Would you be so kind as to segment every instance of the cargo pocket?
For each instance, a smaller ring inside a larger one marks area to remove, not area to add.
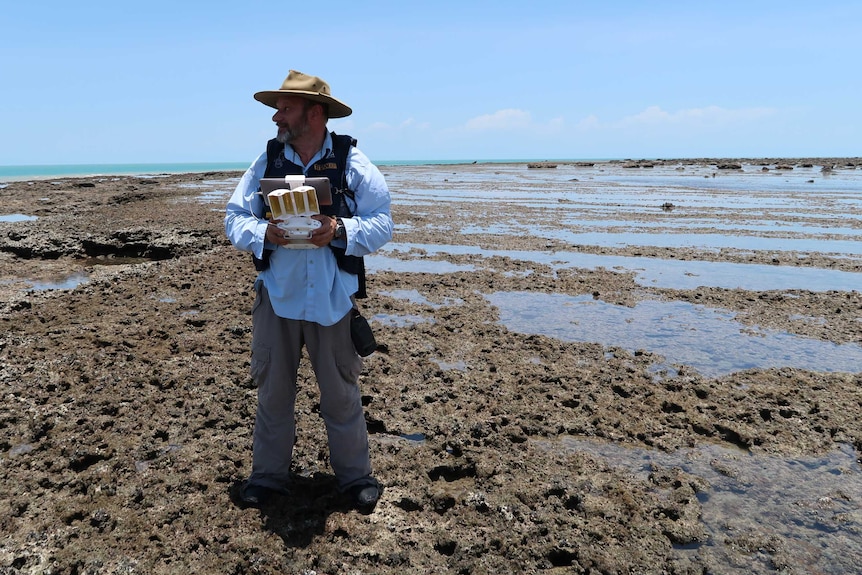
[[[351,341],[350,345],[341,345],[336,347],[335,354],[335,363],[341,377],[344,381],[356,384],[360,376],[363,364],[362,358],[356,352]]]
[[[259,386],[265,381],[270,367],[270,348],[267,346],[260,345],[252,348],[250,368],[250,375],[255,384]]]
[[[257,280],[254,284],[255,298],[252,307],[251,312],[252,316],[262,303],[262,290],[265,289],[261,280]]]

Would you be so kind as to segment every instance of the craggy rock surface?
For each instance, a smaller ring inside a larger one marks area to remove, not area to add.
[[[862,342],[860,291],[749,292],[737,289],[668,290],[637,287],[630,273],[611,270],[560,270],[495,256],[473,271],[441,273],[380,271],[369,276],[370,298],[361,303],[368,317],[420,317],[423,321],[376,324],[380,350],[366,360],[362,381],[375,473],[386,487],[378,507],[367,515],[350,509],[334,491],[314,380],[306,361],[302,368],[293,492],[259,511],[235,504],[236,484],[248,474],[256,393],[248,375],[253,271],[249,257],[230,247],[222,231],[223,201],[201,201],[210,181],[230,181],[239,174],[216,173],[157,177],[84,178],[12,183],[0,190],[0,213],[36,216],[37,220],[0,223],[0,571],[6,573],[340,573],[652,573],[851,572],[862,563],[862,548],[835,557],[754,525],[736,523],[746,510],[730,515],[718,537],[700,520],[709,482],[678,467],[655,465],[636,475],[587,450],[564,448],[569,436],[667,453],[708,443],[789,457],[827,454],[841,444],[862,452],[862,373],[821,373],[785,368],[750,370],[710,380],[683,366],[660,378],[649,368],[660,361],[650,353],[509,332],[483,294],[506,290],[586,295],[630,306],[645,296],[696,302],[737,312],[739,321],[838,343]],[[392,187],[399,242],[461,244],[544,252],[572,246],[527,235],[460,234],[462,227],[493,216],[480,206],[456,211],[445,200],[417,209]],[[790,504],[809,508],[820,528],[846,539],[862,538],[862,492],[826,493],[850,511],[830,512],[823,493]],[[579,247],[591,252],[799,265],[754,252]],[[860,261],[814,254],[801,265],[860,272]],[[396,257],[476,263],[476,256],[430,256],[417,249]],[[441,167],[453,178],[484,166]],[[36,282],[56,282],[67,289],[29,289]],[[392,297],[395,290],[416,290],[421,299]],[[853,161],[836,160],[836,169],[854,169]],[[721,472],[728,464],[716,459],[712,466]]]

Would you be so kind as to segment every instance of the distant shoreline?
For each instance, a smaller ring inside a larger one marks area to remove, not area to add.
[[[231,172],[244,172],[250,163],[238,162],[209,163],[166,163],[42,165],[0,166],[0,183],[8,183],[16,181],[39,180],[76,177],[149,176],[172,175],[190,173]],[[645,167],[661,164],[674,163],[690,164],[697,163],[705,164],[734,162],[759,165],[772,164],[809,164],[851,168],[862,167],[862,157],[763,157],[755,158],[736,157],[732,158],[626,158],[600,159],[507,159],[503,160],[489,159],[467,160],[400,160],[374,161],[379,167],[438,165],[507,164],[526,164],[538,167],[550,167],[554,165],[583,165],[601,163],[628,163]]]

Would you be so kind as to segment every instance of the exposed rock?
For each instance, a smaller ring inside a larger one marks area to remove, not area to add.
[[[507,329],[485,296],[500,291],[580,295],[632,307],[645,298],[665,299],[723,310],[758,333],[768,328],[838,344],[859,343],[860,292],[785,290],[757,292],[724,288],[662,289],[639,285],[626,270],[556,268],[519,258],[489,257],[486,265],[439,275],[420,266],[441,261],[420,247],[390,255],[416,264],[413,272],[369,274],[369,299],[359,302],[368,317],[423,318],[411,324],[372,322],[381,348],[364,363],[361,384],[375,472],[386,487],[381,501],[369,516],[350,510],[334,488],[311,365],[304,359],[300,368],[294,479],[290,491],[259,512],[234,503],[237,483],[249,474],[256,391],[249,375],[254,269],[223,237],[221,206],[199,201],[195,174],[152,179],[127,177],[82,188],[72,180],[12,184],[0,189],[0,203],[11,213],[38,213],[38,222],[0,223],[0,493],[0,572],[20,573],[540,573],[689,573],[823,569],[822,565],[793,565],[796,540],[743,527],[747,519],[734,512],[718,536],[705,529],[703,514],[711,488],[703,478],[671,465],[640,462],[636,473],[565,441],[571,438],[667,455],[704,445],[745,450],[739,458],[708,461],[716,474],[744,482],[749,455],[817,456],[843,445],[862,450],[862,421],[850,406],[862,405],[862,375],[789,369],[751,369],[720,378],[707,378],[684,366],[668,366],[651,352],[523,334]],[[857,259],[812,253],[803,258],[763,251],[682,248],[571,246],[548,235],[463,233],[468,227],[510,221],[519,226],[535,225],[537,211],[516,202],[433,202],[417,208],[393,187],[393,214],[416,245],[454,243],[504,250],[562,251],[655,258],[803,266],[859,272]],[[858,502],[844,493],[826,493],[788,505],[808,510],[817,530],[853,540]],[[838,572],[853,572],[859,555],[823,553],[820,547],[807,557]],[[87,278],[75,288],[31,291],[28,280],[59,279],[81,273]],[[653,207],[638,214],[653,223],[672,222],[681,214],[658,213]],[[476,164],[458,168],[480,180],[498,168]],[[818,225],[841,228],[841,219],[825,208]],[[454,253],[446,261],[471,266],[476,257]],[[559,232],[572,223],[550,217],[545,225]],[[714,159],[683,161],[711,172]],[[620,170],[620,162],[595,166],[595,170]],[[723,209],[722,223],[737,216]],[[835,500],[852,512],[839,514]],[[240,177],[213,173],[208,179]]]

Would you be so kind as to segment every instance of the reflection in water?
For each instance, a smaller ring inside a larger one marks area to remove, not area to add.
[[[399,327],[407,327],[419,324],[426,323],[435,324],[436,320],[432,318],[416,315],[402,315],[380,314],[375,314],[373,317],[369,318],[369,321],[378,323],[384,326]]]
[[[30,216],[23,214],[0,214],[0,222],[5,222],[10,223],[19,222],[34,221],[39,218],[35,216]]]
[[[690,366],[706,377],[716,377],[751,368],[790,367],[826,372],[858,372],[862,367],[862,346],[855,344],[839,344],[792,335],[785,332],[755,328],[735,322],[734,313],[678,301],[667,302],[651,300],[640,301],[632,308],[606,303],[587,295],[577,296],[528,292],[499,292],[485,296],[490,303],[499,308],[501,321],[508,329],[521,333],[544,335],[566,341],[597,342],[607,346],[618,346],[635,351],[641,349],[664,356],[668,362]]]
[[[741,552],[732,546],[746,538],[764,541],[780,541],[780,552],[804,573],[855,574],[862,563],[862,469],[851,446],[843,445],[833,452],[819,457],[788,458],[766,455],[754,455],[713,445],[671,453],[623,447],[591,440],[568,437],[561,440],[563,450],[589,453],[646,481],[653,468],[679,469],[708,481],[709,487],[698,495],[702,505],[702,520],[710,539],[699,547],[678,549],[678,553],[708,553],[728,567],[723,573],[750,573],[752,565],[740,566],[732,558]],[[759,560],[770,563],[762,551],[748,551],[752,562]],[[560,443],[541,441],[549,450],[560,450]]]
[[[59,280],[50,282],[35,281],[31,281],[31,291],[60,290],[71,290],[88,281],[88,277],[83,274],[76,274]]]
[[[683,222],[677,221],[669,222],[658,217],[655,221],[631,221],[609,217],[601,219],[586,219],[582,217],[565,222],[571,234],[581,230],[597,229],[608,230],[639,237],[637,234],[647,234],[651,237],[662,238],[653,230],[685,230],[690,234],[712,234],[714,230],[730,232],[726,234],[714,234],[726,238],[736,238],[755,239],[759,236],[740,236],[739,232],[755,232],[766,237],[783,237],[795,234],[862,237],[862,228],[818,226],[805,220],[809,219],[820,222],[815,216],[807,216],[796,214],[787,214],[788,219],[793,217],[796,221],[765,220],[738,222],[727,222],[706,218],[690,218]],[[502,222],[491,226],[466,226],[461,229],[463,234],[476,233],[505,234],[514,232],[546,238],[551,228],[545,229],[524,225],[516,226],[508,222]],[[862,219],[862,215],[847,214],[847,220]],[[409,224],[396,223],[396,226],[403,225],[405,230],[410,230]],[[778,218],[782,214],[772,214]],[[823,247],[814,243],[819,248]],[[831,252],[836,250],[826,249]],[[786,249],[782,246],[778,249]]]
[[[382,254],[420,250],[429,257],[445,255],[473,255],[485,258],[496,256],[551,266],[554,269],[577,268],[590,269],[603,268],[635,274],[635,280],[642,286],[675,289],[695,289],[702,286],[759,291],[790,289],[804,289],[814,291],[842,290],[847,291],[858,290],[862,282],[862,274],[829,269],[767,265],[603,255],[574,252],[544,252],[520,250],[487,250],[476,246],[391,243],[378,253],[366,258],[366,264],[371,271],[384,270],[403,272],[449,273],[456,271],[472,271],[476,266],[424,259],[400,259]]]
[[[444,298],[442,302],[438,304],[430,301],[417,290],[403,290],[381,291],[380,295],[391,297],[397,299],[406,300],[416,304],[425,305],[437,309],[446,306],[456,306],[465,303],[459,298]]]
[[[216,203],[218,204],[225,203],[232,193],[240,180],[240,178],[231,178],[223,180],[205,180],[198,182],[181,183],[178,187],[190,189],[197,189],[202,190],[201,195],[196,199],[201,203]]]
[[[366,258],[366,270],[372,273],[375,271],[412,272],[420,272],[438,274],[475,271],[475,266],[470,264],[458,264],[445,261],[431,260],[407,260],[395,257],[388,257],[384,255],[373,254]]]
[[[796,257],[796,252],[817,252],[856,256],[862,255],[862,231],[849,229],[851,239],[837,240],[833,238],[792,238],[727,235],[712,233],[670,233],[666,230],[660,230],[652,233],[623,231],[578,233],[568,230],[545,228],[538,226],[529,227],[508,225],[491,227],[468,227],[463,230],[464,234],[495,235],[535,235],[539,237],[563,241],[573,245],[584,245],[606,247],[628,247],[632,246],[674,248],[694,248],[714,251],[731,248],[745,252],[764,251],[785,252]],[[833,236],[839,232],[835,230],[826,230],[824,234]]]

